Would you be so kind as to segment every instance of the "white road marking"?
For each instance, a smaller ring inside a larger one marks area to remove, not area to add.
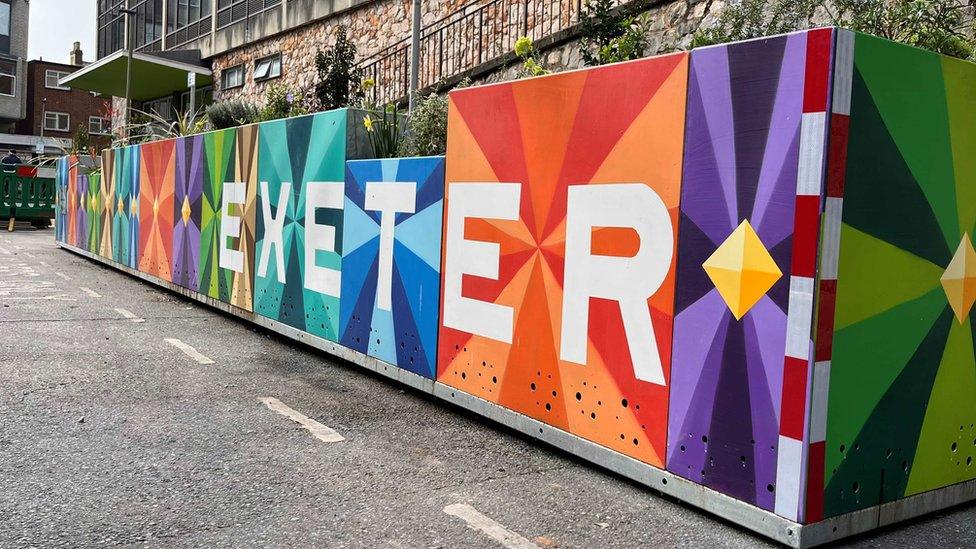
[[[180,350],[185,354],[200,364],[214,364],[215,362],[211,359],[200,353],[194,348],[178,339],[174,338],[165,338],[164,340]]]
[[[63,273],[59,272],[55,272],[54,274],[59,277],[67,281],[69,281],[72,279]]]
[[[94,298],[101,298],[102,296],[98,293],[86,287],[80,287],[80,291],[81,290],[90,296]]]
[[[470,505],[457,503],[446,506],[443,510],[446,514],[455,516],[465,521],[470,528],[480,531],[504,547],[511,549],[538,549],[539,546],[516,533],[509,530],[499,523],[481,513]]]
[[[42,300],[65,301],[76,301],[76,299],[72,298],[65,294],[59,294],[61,295],[37,296],[13,297],[5,297],[6,300]]]
[[[316,438],[323,442],[339,442],[345,440],[343,436],[334,430],[294,410],[273,397],[264,397],[258,399],[263,403],[271,410],[285,416],[294,421],[310,432]]]
[[[113,309],[122,316],[131,321],[135,323],[141,323],[146,321],[144,319],[137,316],[131,312],[125,309],[118,308]]]

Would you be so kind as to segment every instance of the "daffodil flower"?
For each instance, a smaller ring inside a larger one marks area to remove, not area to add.
[[[364,119],[363,122],[366,129],[366,130],[370,132],[373,131],[373,126],[374,122],[368,114]]]

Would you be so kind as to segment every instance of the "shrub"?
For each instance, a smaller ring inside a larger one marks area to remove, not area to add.
[[[425,156],[442,155],[446,153],[449,103],[447,95],[442,95],[432,92],[426,97],[419,100],[409,116],[409,129],[405,136],[403,146],[403,152],[405,156]],[[456,85],[455,90],[471,86],[471,80],[466,77]]]
[[[518,38],[515,44],[515,53],[522,61],[522,65],[518,72],[519,78],[545,75],[551,73],[540,64],[531,39],[525,36]]]
[[[335,29],[336,40],[334,45],[324,51],[317,51],[315,58],[315,64],[318,75],[318,81],[315,86],[315,93],[321,110],[328,110],[345,107],[360,99],[363,93],[359,85],[361,78],[360,71],[355,65],[355,61],[357,50],[355,45],[348,40],[346,28],[341,25]],[[353,84],[357,85],[354,90]]]
[[[709,45],[749,39],[795,31],[808,27],[813,13],[817,10],[825,10],[834,25],[883,37],[895,41],[960,58],[972,58],[974,50],[972,42],[963,31],[966,5],[956,0],[742,0],[727,6],[713,26],[700,29],[695,33],[691,44],[691,48]]]
[[[637,16],[631,14],[646,10],[646,2],[638,2],[627,9],[615,8],[612,0],[587,0],[581,12],[579,51],[585,65],[592,66],[635,59],[643,57],[648,46],[647,35],[650,23],[649,14]]]
[[[426,97],[416,103],[410,115],[410,128],[404,143],[404,152],[406,156],[428,156],[445,154],[449,98],[432,92]]]
[[[966,18],[966,5],[955,0],[833,0],[832,5],[824,5],[833,21],[837,25],[959,58],[973,58],[974,45],[963,31]]]
[[[822,0],[742,0],[727,5],[713,26],[695,31],[691,44],[692,48],[728,42],[745,40],[790,32],[807,27],[811,13]]]
[[[260,113],[258,109],[250,103],[240,99],[232,99],[215,103],[209,106],[206,111],[206,115],[214,129],[223,129],[241,125],[249,124],[259,120]]]
[[[258,121],[265,121],[308,114],[309,110],[304,106],[302,96],[294,93],[289,88],[275,84],[268,89],[266,106],[261,110],[258,116]]]

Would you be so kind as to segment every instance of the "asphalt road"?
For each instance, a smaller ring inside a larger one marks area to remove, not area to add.
[[[505,547],[485,530],[514,547],[771,547],[749,533],[502,428],[336,360],[57,248],[51,230],[0,233],[0,547],[92,547],[115,546],[188,547]],[[857,547],[976,547],[976,506],[967,506],[854,540]],[[261,401],[271,397],[342,436],[341,442],[325,442]]]

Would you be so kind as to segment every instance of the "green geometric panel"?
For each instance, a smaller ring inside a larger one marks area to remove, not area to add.
[[[834,329],[839,330],[890,309],[899,304],[916,299],[936,288],[941,288],[939,280],[943,273],[944,268],[844,224],[841,229],[841,238],[844,244],[840,251],[840,264],[844,267],[838,276],[844,280],[843,289],[844,307],[836,310]],[[890,275],[898,272],[898,276]]]
[[[856,510],[976,477],[976,360],[973,348],[976,318],[971,309],[962,323],[955,317],[940,280],[966,232],[972,237],[976,224],[976,66],[859,33],[856,37],[843,206],[825,447],[825,517]]]
[[[976,363],[974,359],[973,336],[969,323],[963,325],[953,321],[949,336],[928,404],[908,485],[905,495],[915,494],[973,478],[976,467],[973,462],[976,457],[976,401]]]
[[[233,272],[226,269],[220,269],[218,264],[220,245],[219,241],[223,183],[235,181],[235,151],[236,128],[207,133],[204,137],[204,152],[210,177],[203,182],[201,218],[201,240],[199,257],[198,286],[200,292],[226,303],[230,302],[233,279]]]
[[[958,230],[952,155],[950,144],[945,85],[943,81],[941,56],[932,52],[900,45],[873,36],[858,35],[856,39],[855,66],[903,159],[928,201],[948,242],[958,242],[961,235]],[[878,182],[884,185],[884,180],[879,178]]]
[[[956,185],[956,193],[960,233],[969,233],[972,238],[976,229],[976,172],[976,107],[976,72],[972,63],[956,59],[945,57],[942,62],[948,106],[948,115],[953,159],[956,181],[970,183]]]

